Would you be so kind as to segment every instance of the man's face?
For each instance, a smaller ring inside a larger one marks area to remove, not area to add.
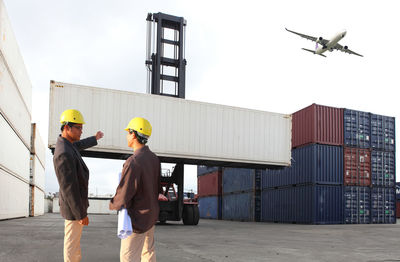
[[[128,146],[132,148],[133,146],[133,144],[135,136],[133,132],[131,134],[130,131],[128,131],[127,134],[126,139],[127,137],[127,140]]]
[[[82,132],[83,125],[81,124],[75,124],[71,127],[67,125],[65,126],[67,135],[73,142],[79,141],[82,133],[83,131]]]

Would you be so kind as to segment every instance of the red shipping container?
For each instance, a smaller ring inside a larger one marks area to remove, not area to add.
[[[343,156],[344,154],[344,185],[367,186],[371,186],[371,153],[369,149],[354,148],[346,147],[345,146]]]
[[[198,195],[199,197],[212,196],[220,196],[222,193],[222,172],[220,171],[216,171],[205,175],[199,176],[198,177]]]
[[[396,218],[400,218],[400,201],[396,201]]]
[[[332,145],[343,145],[343,109],[313,104],[292,114],[292,147],[295,148],[304,145],[314,143]]]

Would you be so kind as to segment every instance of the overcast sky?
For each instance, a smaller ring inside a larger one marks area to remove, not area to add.
[[[145,47],[147,13],[161,12],[183,17],[187,20],[186,39],[186,99],[289,114],[313,103],[364,111],[396,117],[400,116],[399,96],[394,94],[399,85],[399,67],[400,55],[396,47],[400,40],[398,33],[400,2],[396,0],[372,1],[362,0],[328,2],[287,0],[275,1],[144,1],[122,0],[115,1],[97,0],[3,0],[13,27],[33,88],[33,122],[39,123],[39,130],[47,145],[48,124],[49,80],[145,93],[146,89]],[[114,179],[122,166],[123,161],[85,159],[91,171],[90,192],[99,194],[114,193],[116,183]],[[314,49],[315,43],[285,31],[285,27],[292,30],[318,37],[329,38],[343,29],[347,29],[347,35],[340,43],[365,57],[354,56],[337,51],[325,53],[327,58],[304,52],[301,48]],[[58,190],[50,152],[48,152],[46,162],[46,192],[53,192]],[[185,188],[196,190],[196,176],[194,167],[187,167]]]

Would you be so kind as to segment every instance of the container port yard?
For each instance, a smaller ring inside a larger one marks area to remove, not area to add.
[[[121,172],[124,163],[134,152],[127,146],[125,126],[133,116],[148,122],[143,139],[161,163],[154,173],[155,181],[160,170],[158,199],[152,200],[156,222],[154,236],[157,261],[177,261],[212,262],[235,261],[400,261],[398,242],[400,231],[400,179],[397,175],[397,138],[396,120],[400,115],[394,90],[400,85],[390,61],[399,61],[399,54],[383,48],[376,50],[380,43],[373,37],[367,41],[365,27],[373,28],[370,17],[380,14],[377,24],[383,35],[393,31],[395,0],[389,0],[386,8],[365,4],[365,14],[352,14],[358,7],[348,4],[347,10],[331,7],[342,14],[343,24],[331,14],[324,16],[315,8],[293,7],[294,1],[262,4],[256,1],[241,6],[231,2],[228,14],[224,1],[207,10],[193,4],[153,1],[141,4],[124,1],[113,7],[101,1],[91,6],[71,0],[55,4],[46,0],[35,5],[26,0],[0,0],[0,262],[63,261],[64,254],[65,197],[53,164],[57,141],[64,138],[64,124],[78,124],[83,138],[96,134],[96,145],[78,152],[90,170],[90,178],[83,191],[89,205],[83,209],[91,224],[83,228],[81,240],[82,261],[120,261],[121,226],[127,215],[131,229],[140,221],[124,212],[127,205],[110,210]],[[286,27],[306,32],[316,30],[322,34],[336,26],[347,26],[335,36],[342,38],[351,31],[346,38],[354,47],[330,45],[329,40],[295,33],[316,43],[315,51],[304,48],[307,52],[295,52],[296,41],[306,42],[287,35]],[[67,108],[79,113],[80,122],[59,120]],[[324,23],[311,26],[303,17],[312,17]],[[137,129],[126,128],[128,135],[138,137]],[[328,55],[313,56],[318,50]],[[77,173],[79,181],[88,177]],[[355,46],[363,56],[353,52]],[[135,214],[150,210],[134,210]],[[391,41],[400,40],[396,34]]]

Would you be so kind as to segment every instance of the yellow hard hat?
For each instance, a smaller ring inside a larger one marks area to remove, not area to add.
[[[68,109],[63,112],[60,117],[60,123],[64,124],[67,123],[85,124],[82,114],[77,110],[73,109]]]
[[[129,123],[125,129],[127,131],[131,130],[135,130],[138,134],[146,138],[149,138],[151,135],[152,131],[152,127],[148,120],[145,119],[141,117],[136,117],[132,119],[131,119]]]

